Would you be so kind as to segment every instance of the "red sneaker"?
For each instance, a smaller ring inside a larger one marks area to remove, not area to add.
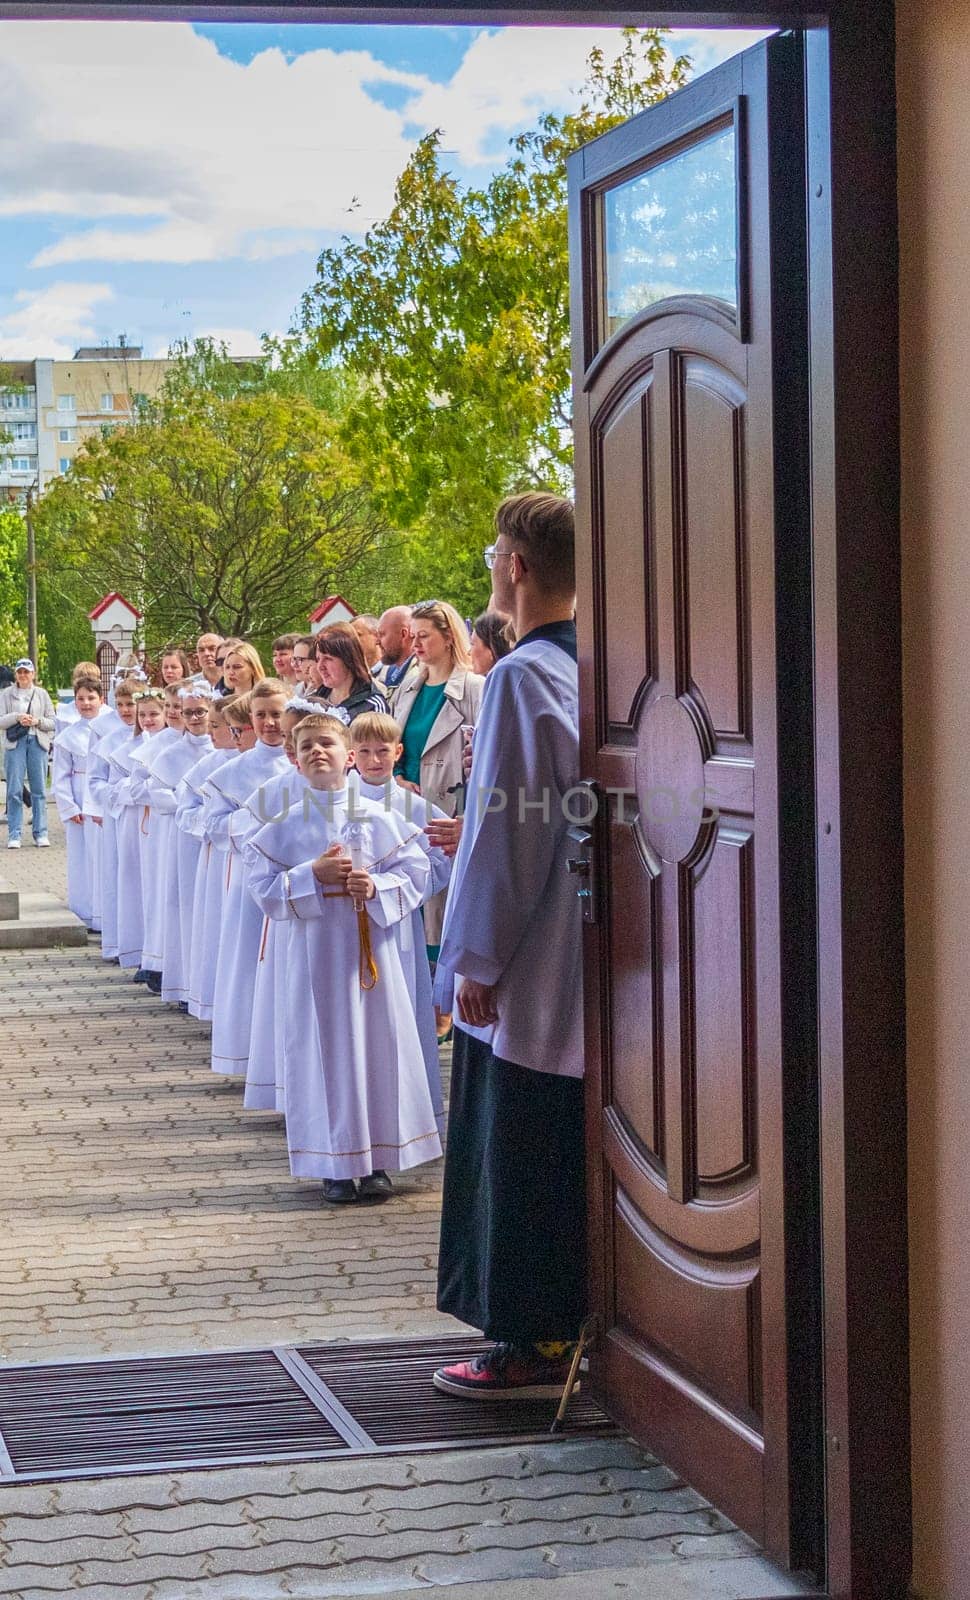
[[[546,1360],[535,1351],[523,1352],[511,1344],[499,1343],[478,1357],[436,1370],[432,1379],[436,1388],[447,1394],[488,1400],[499,1399],[559,1399],[567,1380],[570,1360]]]

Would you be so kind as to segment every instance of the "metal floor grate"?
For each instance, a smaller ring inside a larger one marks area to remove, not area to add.
[[[0,1368],[0,1482],[100,1476],[230,1464],[432,1450],[530,1441],[547,1435],[556,1405],[549,1401],[503,1403],[460,1399],[439,1393],[430,1383],[434,1367],[487,1349],[487,1342],[459,1337],[332,1344],[206,1355]],[[581,1393],[573,1398],[563,1437],[602,1435],[616,1430],[591,1399]]]

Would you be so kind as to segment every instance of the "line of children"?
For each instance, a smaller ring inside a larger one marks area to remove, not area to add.
[[[324,1198],[335,1205],[392,1193],[390,1174],[440,1156],[443,1109],[431,987],[420,908],[449,881],[450,861],[424,834],[434,810],[392,781],[401,733],[389,715],[365,714],[350,728],[342,714],[293,697],[280,680],[260,679],[248,694],[219,700],[196,681],[158,691],[125,681],[115,689],[116,713],[94,747],[88,726],[100,711],[99,685],[81,679],[76,692],[78,715],[55,746],[56,793],[68,835],[77,830],[69,857],[73,902],[89,912],[100,906],[103,956],[129,969],[155,993],[212,1025],[212,1070],[245,1079],[245,1107],[284,1113],[292,1176],[322,1182]]]

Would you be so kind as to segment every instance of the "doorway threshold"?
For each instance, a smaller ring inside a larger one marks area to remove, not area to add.
[[[548,1400],[504,1402],[458,1398],[440,1393],[430,1381],[436,1366],[470,1358],[488,1348],[488,1341],[462,1337],[327,1343],[197,1355],[0,1368],[0,1481],[61,1480],[283,1461],[398,1454],[535,1442],[547,1437],[557,1406]],[[619,1430],[594,1402],[580,1391],[573,1397],[561,1438],[585,1439],[615,1435]]]

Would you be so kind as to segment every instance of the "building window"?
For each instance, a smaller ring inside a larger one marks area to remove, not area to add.
[[[36,424],[32,422],[14,422],[11,426],[11,431],[12,435],[15,440],[26,440],[36,438]]]
[[[12,471],[17,472],[32,472],[33,464],[29,456],[15,456],[11,458],[10,465]]]
[[[115,408],[113,393],[102,393],[100,400],[100,408],[102,412],[112,412]]]
[[[57,396],[57,409],[60,411],[73,411],[75,408],[75,400],[73,395],[66,395],[62,394]]]
[[[61,474],[65,474],[69,472],[72,463],[70,458],[66,457],[61,457],[59,461],[59,471]]]
[[[0,394],[0,407],[6,410],[28,410],[35,404],[35,389],[25,389],[16,391],[8,390]]]
[[[69,427],[59,429],[59,442],[64,443],[71,443],[75,442],[76,430]]]

